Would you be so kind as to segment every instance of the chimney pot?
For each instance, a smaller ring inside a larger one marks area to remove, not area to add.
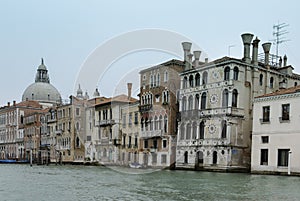
[[[199,62],[201,53],[201,51],[194,51],[193,54],[194,52],[195,63],[195,67],[198,67],[199,66]]]
[[[287,56],[285,54],[283,60],[284,60],[284,64],[282,65],[287,66]]]
[[[280,57],[279,60],[279,67],[282,67],[282,57]]]
[[[189,66],[192,64],[189,64],[189,56],[192,44],[193,43],[187,42],[182,42],[182,46],[184,51],[184,56],[185,66],[185,70],[189,69]]]
[[[205,58],[205,62],[207,65],[208,62],[208,58]]]
[[[13,106],[16,106],[16,101],[14,100],[13,102]]]
[[[247,33],[245,33],[241,35],[243,41],[244,47],[244,55],[243,59],[246,63],[250,63],[251,59],[250,58],[250,48],[251,42],[253,38],[253,34]]]
[[[265,65],[268,66],[269,64],[269,54],[271,46],[271,44],[272,43],[268,42],[263,44],[262,45],[265,55]]]
[[[252,54],[252,64],[257,65],[258,65],[258,45],[260,41],[257,37],[256,37],[252,44],[253,45]]]
[[[7,106],[10,107],[10,102],[9,103],[8,101]]]

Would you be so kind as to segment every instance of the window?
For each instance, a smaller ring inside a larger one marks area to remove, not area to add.
[[[224,79],[225,81],[229,80],[230,76],[230,68],[228,67],[227,66],[224,70]]]
[[[128,148],[131,148],[131,143],[132,137],[130,135],[128,138]]]
[[[269,136],[263,136],[261,137],[262,143],[269,143]]]
[[[195,77],[195,83],[196,81],[195,86],[200,86],[200,75],[198,72]]]
[[[294,86],[297,86],[299,84],[296,82],[294,82]]]
[[[221,124],[222,130],[221,134],[221,138],[226,138],[227,136],[227,122],[224,120],[222,120]]]
[[[145,119],[141,118],[141,131],[145,130],[144,129],[144,120]]]
[[[132,124],[132,113],[129,113],[129,115],[128,119],[129,117],[128,121],[128,125],[131,126]]]
[[[157,139],[153,139],[153,148],[156,149],[157,149]]]
[[[278,149],[278,166],[282,166],[286,167],[288,166],[288,162],[289,154],[290,149]]]
[[[270,120],[270,106],[264,106],[263,109],[263,120],[261,121],[265,122],[269,122]]]
[[[186,127],[187,127],[186,130],[186,140],[190,140],[191,136],[191,124],[188,123]]]
[[[80,108],[76,108],[76,116],[79,116],[80,114]]]
[[[222,97],[222,107],[228,107],[228,100],[229,94],[227,89],[226,88],[223,92]]]
[[[290,108],[290,104],[283,104],[282,107],[282,119],[283,121],[287,121],[291,118],[289,118]]]
[[[188,163],[188,153],[187,150],[184,154],[184,163]]]
[[[167,148],[167,140],[165,139],[163,139],[162,144],[162,148]]]
[[[123,145],[125,149],[126,143],[126,135],[123,135]]]
[[[186,89],[187,87],[187,77],[185,76],[183,80],[183,88]]]
[[[205,71],[202,76],[202,83],[203,85],[207,84],[208,75],[209,74]]]
[[[186,103],[187,105],[186,97],[183,97],[182,100],[182,111],[185,111],[186,109]]]
[[[167,133],[168,131],[168,119],[166,115],[164,118],[164,132]]]
[[[157,76],[157,80],[156,78],[157,84],[155,85],[160,86],[160,74],[158,72]]]
[[[202,92],[201,99],[201,109],[206,109],[206,96],[207,98],[206,93],[205,91],[203,94]]]
[[[180,135],[180,140],[184,140],[185,136],[185,127],[183,123],[181,124]]]
[[[154,118],[154,130],[158,130],[158,122],[159,124],[158,118],[156,115]]]
[[[263,84],[263,74],[260,74],[259,81],[259,85],[262,86]]]
[[[188,103],[188,110],[192,110],[193,108],[193,97],[191,96],[189,96]]]
[[[123,114],[122,120],[123,124],[122,123],[124,129],[126,126],[126,114]]]
[[[232,93],[232,107],[237,107],[238,96],[238,92],[235,88]]]
[[[144,148],[148,148],[148,140],[144,140]]]
[[[234,71],[232,72],[234,72],[233,77],[234,80],[238,80],[239,70],[239,68],[238,67],[234,67]]]
[[[197,126],[196,122],[194,122],[192,128],[192,139],[196,139],[197,135]]]
[[[268,165],[268,149],[261,149],[261,156],[260,165]]]
[[[150,88],[154,87],[153,86],[153,75],[150,75]]]
[[[167,162],[167,155],[166,154],[162,154],[161,157],[161,162],[162,164],[166,164]]]
[[[189,87],[194,87],[194,79],[193,75],[190,75],[189,78]]]
[[[167,82],[168,80],[168,73],[169,72],[165,71],[164,76],[164,82]]]
[[[195,99],[195,110],[198,110],[199,108],[199,98],[200,100],[199,94],[196,94]]]
[[[274,86],[274,78],[272,76],[270,79],[270,88],[273,88]]]
[[[138,139],[135,135],[135,138],[134,145],[136,149],[138,146]]]
[[[134,124],[138,124],[138,113],[136,111],[134,118]]]
[[[204,137],[205,125],[203,121],[200,123],[200,129],[199,130],[200,134],[199,132],[200,136],[200,139],[204,139]]]

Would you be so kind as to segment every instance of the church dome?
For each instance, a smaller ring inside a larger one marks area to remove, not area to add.
[[[50,85],[50,81],[47,68],[44,64],[43,60],[42,58],[42,62],[40,66],[38,67],[35,79],[35,83],[32,84],[27,87],[24,92],[22,97],[22,101],[31,100],[35,100],[40,102],[56,104],[60,104],[61,102],[61,96],[57,89],[51,84]]]

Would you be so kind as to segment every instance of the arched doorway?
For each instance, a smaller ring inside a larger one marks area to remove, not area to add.
[[[184,163],[188,163],[188,151],[185,151],[184,156]]]
[[[203,166],[204,156],[203,157],[203,152],[202,151],[198,151],[196,154],[195,163],[195,168],[198,169],[198,168]]]
[[[214,151],[213,154],[213,165],[216,165],[217,163],[217,151]]]

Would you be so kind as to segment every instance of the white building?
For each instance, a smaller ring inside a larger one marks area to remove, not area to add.
[[[225,171],[250,171],[253,102],[254,97],[273,92],[282,87],[291,87],[299,83],[300,78],[299,75],[293,73],[293,67],[287,64],[287,59],[285,55],[283,59],[274,55],[270,54],[271,43],[263,43],[264,54],[258,54],[260,40],[256,39],[252,41],[254,35],[247,33],[242,35],[244,47],[244,55],[242,59],[236,58],[225,57],[209,62],[205,58],[205,62],[200,62],[200,51],[195,51],[191,55],[191,43],[183,42],[184,56],[186,66],[184,71],[180,73],[181,80],[181,84],[179,96],[181,119],[178,129],[176,157],[176,168],[183,168]],[[252,56],[250,56],[250,50],[252,46]],[[193,55],[195,59],[192,61]]]
[[[299,158],[300,154],[300,115],[299,117],[300,109],[299,105],[300,101],[300,86],[280,90],[279,91],[261,96],[255,98],[254,103],[253,124],[252,145],[251,168],[251,172],[256,173],[283,174],[287,174],[290,166],[291,174],[300,174],[300,162]]]

